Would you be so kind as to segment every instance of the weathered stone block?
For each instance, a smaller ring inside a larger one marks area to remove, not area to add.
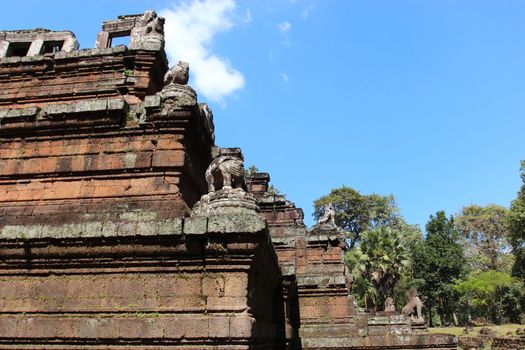
[[[167,220],[160,223],[159,222],[158,233],[160,235],[175,235],[182,234],[182,225],[183,219],[181,218],[175,218],[173,219]]]
[[[259,215],[218,215],[214,216],[210,216],[208,222],[208,233],[234,233],[238,232],[247,233],[256,233],[264,231],[266,228],[266,220]]]
[[[149,95],[148,97],[147,95],[144,101],[144,107],[147,108],[152,108],[159,107],[161,104],[161,99],[159,95]]]
[[[7,114],[4,118],[8,119],[11,118],[21,118],[36,117],[37,114],[39,110],[37,107],[29,107],[31,108],[10,109]]]
[[[208,222],[208,218],[206,217],[189,217],[184,219],[184,234],[195,235],[206,234],[207,232]]]
[[[252,337],[254,331],[255,325],[255,319],[247,315],[240,316],[235,316],[230,318],[230,338],[248,338]]]

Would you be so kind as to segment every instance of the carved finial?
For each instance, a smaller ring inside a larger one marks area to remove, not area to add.
[[[165,19],[162,17],[158,17],[155,11],[147,11],[144,13],[144,17],[147,23],[146,25],[145,34],[143,35],[159,35],[164,36],[164,27]]]
[[[164,76],[164,85],[176,84],[183,85],[187,85],[189,78],[189,64],[183,61],[179,61],[176,65],[171,68]]]
[[[205,172],[205,177],[208,187],[208,193],[204,194],[201,198],[195,205],[192,212],[192,216],[201,216],[223,214],[256,214],[259,210],[255,197],[250,193],[245,191],[244,174],[244,165],[242,153],[239,148],[213,148],[212,153],[213,159]]]
[[[410,318],[413,323],[425,323],[422,313],[422,308],[423,304],[421,301],[415,288],[411,287],[407,293],[407,298],[408,300],[406,305],[402,309],[402,314]]]
[[[242,188],[244,184],[244,164],[242,158],[233,156],[220,156],[213,160],[207,169],[205,173],[209,193],[215,192],[216,188],[216,173],[218,172],[222,180],[222,189]]]
[[[319,219],[317,225],[321,227],[321,228],[334,229],[337,227],[335,223],[335,211],[333,207],[332,203],[329,203],[325,205],[324,209],[324,213]]]

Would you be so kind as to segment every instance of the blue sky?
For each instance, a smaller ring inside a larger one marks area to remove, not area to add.
[[[105,1],[25,0],[4,2],[1,29],[26,29],[30,28],[69,29],[75,32],[82,48],[93,47],[102,21],[151,9],[164,14],[172,25],[167,28],[167,49],[171,60],[188,59],[190,63],[191,84],[197,88],[200,102],[208,101],[214,110],[217,145],[242,147],[247,163],[271,174],[272,182],[304,211],[306,221],[310,226],[313,200],[344,184],[366,193],[394,194],[406,221],[424,226],[430,214],[443,209],[449,214],[458,212],[464,205],[493,203],[508,206],[520,187],[519,161],[524,158],[525,100],[525,7],[524,1],[446,0],[381,1],[357,0],[236,1],[231,0],[189,1],[117,0]]]

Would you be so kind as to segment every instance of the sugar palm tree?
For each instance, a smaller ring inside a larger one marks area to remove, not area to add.
[[[353,253],[354,274],[360,274],[363,278],[372,283],[377,295],[377,299],[380,303],[384,302],[385,298],[393,295],[393,289],[403,273],[410,265],[410,253],[404,238],[400,232],[394,230],[389,227],[379,227],[372,230],[365,231],[357,248],[357,251]]]

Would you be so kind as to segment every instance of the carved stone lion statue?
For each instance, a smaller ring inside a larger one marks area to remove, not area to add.
[[[423,322],[425,321],[422,315],[422,310],[423,304],[417,294],[417,290],[413,287],[408,290],[407,294],[408,298],[407,304],[402,308],[402,314],[406,316],[411,318],[412,321]]]
[[[164,85],[176,84],[185,85],[188,83],[189,77],[189,65],[187,62],[179,61],[176,65],[171,68],[164,76]]]
[[[216,174],[218,171],[222,179],[222,189],[242,188],[244,181],[244,164],[242,159],[234,156],[219,156],[218,158],[214,159],[206,170],[205,175],[208,186],[208,190],[210,193],[215,191],[217,187],[216,184]]]
[[[384,310],[386,313],[395,313],[395,307],[393,298],[389,297],[387,297],[385,301],[385,305]]]

